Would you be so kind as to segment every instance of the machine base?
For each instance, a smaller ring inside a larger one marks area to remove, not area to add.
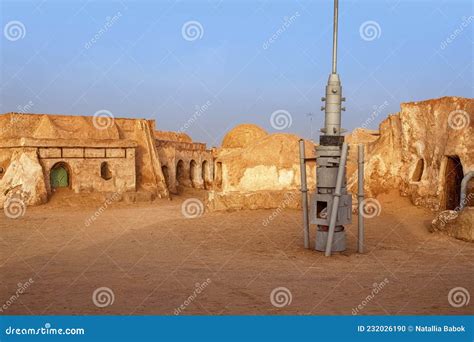
[[[341,252],[346,250],[346,235],[344,230],[340,231],[335,231],[334,236],[332,247],[332,252]],[[316,239],[315,250],[324,252],[326,248],[328,236],[328,231],[322,231],[318,230],[317,232]]]

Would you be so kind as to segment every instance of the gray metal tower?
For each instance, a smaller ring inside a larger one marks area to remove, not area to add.
[[[342,96],[342,88],[340,78],[337,72],[338,7],[338,0],[334,0],[334,12],[332,68],[326,88],[326,95],[321,99],[326,104],[321,108],[325,113],[325,124],[321,130],[320,143],[316,148],[316,171],[317,179],[316,190],[311,196],[311,207],[309,215],[307,205],[308,201],[307,194],[308,190],[306,182],[306,162],[315,158],[305,158],[304,141],[300,139],[300,159],[301,183],[305,248],[310,248],[309,235],[309,223],[317,225],[315,249],[319,251],[324,251],[326,256],[330,256],[332,251],[338,252],[346,250],[346,237],[344,225],[350,224],[352,220],[352,199],[351,194],[347,193],[346,184],[346,163],[348,151],[348,146],[344,141],[344,136],[340,135],[346,130],[341,128],[341,111],[345,110],[341,103],[346,100]],[[363,199],[363,146],[359,146],[359,207]],[[362,253],[363,247],[363,226],[362,217],[359,213],[359,252]]]
[[[310,222],[318,225],[315,250],[326,251],[329,246],[329,251],[344,251],[346,247],[346,241],[344,225],[351,223],[352,196],[347,193],[346,186],[345,163],[347,155],[347,147],[344,143],[344,136],[340,135],[346,130],[341,129],[341,111],[345,110],[341,103],[346,100],[342,96],[342,88],[340,78],[337,72],[337,49],[338,27],[338,0],[334,0],[332,68],[326,88],[326,96],[321,99],[326,104],[321,109],[325,111],[325,126],[321,129],[320,144],[316,149],[317,175],[317,187],[316,192],[312,198],[312,210],[313,214]]]

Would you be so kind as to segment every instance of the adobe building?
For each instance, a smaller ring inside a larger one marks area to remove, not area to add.
[[[189,137],[183,142],[183,135],[174,135],[170,132],[155,132],[155,120],[81,116],[7,113],[0,115],[0,207],[11,197],[19,197],[28,205],[36,205],[44,203],[59,189],[68,189],[76,193],[100,192],[105,194],[110,193],[118,193],[127,199],[134,201],[138,198],[150,200],[170,197],[170,190],[176,192],[177,179],[182,179],[182,185],[203,188],[212,182],[212,157],[205,144],[193,143]]]
[[[213,158],[211,150],[206,150],[206,144],[194,142],[187,134],[177,132],[155,131],[156,145],[164,177],[168,188],[171,193],[178,193],[180,187],[189,187],[201,189],[211,189],[213,178]]]

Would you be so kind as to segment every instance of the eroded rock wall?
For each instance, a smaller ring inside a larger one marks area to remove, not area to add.
[[[373,197],[390,189],[398,189],[402,195],[409,196],[414,204],[424,206],[435,210],[444,209],[447,195],[447,179],[453,176],[446,170],[449,158],[459,158],[464,174],[474,169],[474,150],[473,127],[474,99],[451,97],[444,97],[438,99],[402,104],[400,113],[391,115],[380,124],[380,136],[377,140],[366,145],[365,184],[367,196]],[[349,180],[349,189],[355,194],[357,183],[357,176],[355,172]]]

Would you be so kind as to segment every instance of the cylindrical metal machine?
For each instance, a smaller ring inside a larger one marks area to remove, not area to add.
[[[317,188],[312,197],[311,223],[318,225],[315,249],[322,252],[327,250],[329,223],[334,204],[336,204],[337,215],[334,211],[335,223],[334,234],[331,238],[332,242],[329,251],[344,251],[346,247],[346,241],[344,225],[350,223],[352,218],[351,208],[352,204],[351,195],[347,193],[346,186],[345,163],[341,164],[343,139],[341,125],[341,111],[345,110],[341,104],[345,100],[342,96],[342,88],[340,78],[337,72],[337,44],[338,22],[338,0],[334,0],[334,9],[333,45],[332,62],[332,71],[329,76],[325,96],[321,100],[326,103],[322,108],[325,112],[325,125],[321,130],[320,143],[316,149],[317,177]],[[340,190],[336,195],[336,183],[339,167],[342,167]],[[339,199],[333,203],[336,196]]]

